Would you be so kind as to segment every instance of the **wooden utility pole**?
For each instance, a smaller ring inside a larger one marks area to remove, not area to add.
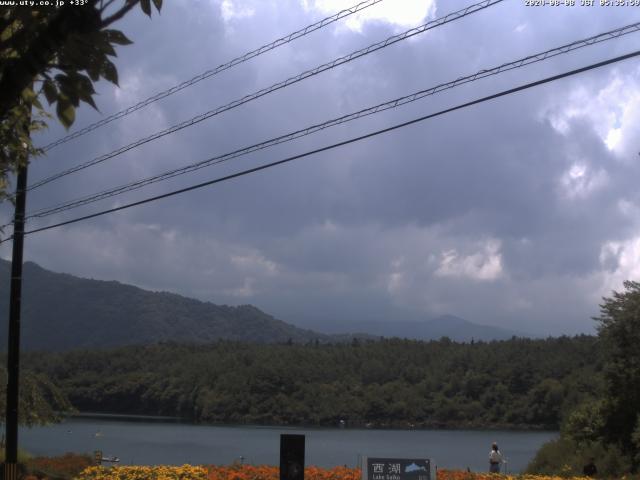
[[[23,165],[19,167],[17,178],[13,230],[13,242],[10,293],[10,303],[8,341],[8,359],[7,370],[8,376],[6,406],[6,432],[4,480],[18,480],[18,463],[17,459],[18,445],[18,409],[19,387],[20,339],[20,325],[22,278],[24,226],[24,219],[25,215],[28,161],[25,157]]]

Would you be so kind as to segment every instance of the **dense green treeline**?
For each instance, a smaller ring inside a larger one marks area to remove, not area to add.
[[[553,473],[561,471],[568,475],[584,474],[583,467],[589,460],[596,463],[599,477],[620,477],[632,472],[640,472],[640,282],[624,281],[624,291],[614,291],[611,297],[605,297],[600,307],[600,316],[594,318],[597,322],[599,355],[602,362],[602,391],[594,398],[587,398],[563,418],[560,438],[544,445],[529,466],[530,471],[536,473]]]
[[[601,390],[602,360],[594,336],[539,340],[519,339],[497,342],[454,343],[447,339],[424,342],[397,339],[336,345],[311,344],[263,345],[223,342],[207,345],[162,344],[143,347],[125,347],[111,350],[31,354],[24,359],[30,367],[45,374],[58,385],[79,411],[180,416],[203,422],[230,423],[333,425],[344,419],[349,425],[396,426],[489,427],[510,427],[556,428],[565,414]]]

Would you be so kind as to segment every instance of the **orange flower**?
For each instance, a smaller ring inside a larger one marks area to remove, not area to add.
[[[236,465],[232,466],[208,466],[208,480],[279,480],[279,467],[263,465],[258,466],[248,465]],[[361,476],[361,471],[357,469],[342,467],[337,467],[330,469],[325,469],[314,466],[305,467],[305,480],[360,480]]]
[[[581,477],[573,477],[569,478],[557,476],[549,476],[524,474],[510,475],[479,472],[471,472],[443,469],[438,469],[437,474],[437,480],[588,480],[587,478]]]

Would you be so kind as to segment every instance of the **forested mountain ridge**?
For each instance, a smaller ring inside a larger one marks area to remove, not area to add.
[[[304,329],[277,319],[253,306],[245,305],[235,307],[204,302],[168,292],[154,292],[114,281],[93,280],[49,271],[32,262],[25,262],[22,310],[22,347],[28,350],[66,350],[78,348],[106,348],[136,344],[143,345],[167,341],[207,343],[221,339],[236,341],[264,343],[279,343],[289,341],[300,343],[318,340],[323,343],[348,342],[354,338],[403,337],[417,339],[435,339],[446,335],[457,341],[504,339],[518,334],[502,328],[479,325],[448,315],[421,322],[396,319],[383,323],[350,321],[337,324],[328,318],[324,326],[336,326],[335,330],[325,328],[325,333]],[[0,312],[8,312],[10,263],[0,259]],[[0,345],[6,345],[6,329],[0,329]]]
[[[577,405],[597,395],[601,389],[602,359],[594,336],[540,340],[520,339],[491,342],[457,343],[447,340],[424,342],[394,339],[371,342],[354,341],[350,344],[266,345],[220,342],[208,345],[167,344],[143,347],[127,347],[106,351],[81,351],[26,355],[25,365],[48,376],[67,394],[72,404],[81,411],[129,414],[146,414],[178,416],[201,422],[294,425],[336,425],[342,419],[352,426],[409,427],[557,428],[563,416]]]
[[[325,322],[322,328],[322,332],[365,332],[370,335],[378,337],[390,337],[426,340],[448,337],[456,341],[462,341],[481,340],[485,341],[510,339],[514,336],[519,337],[533,337],[530,334],[495,326],[477,324],[455,316],[446,314],[426,320],[420,319],[395,320],[390,322],[362,321],[352,321],[348,323]]]
[[[164,341],[209,342],[219,339],[238,340],[250,342],[284,342],[290,339],[295,342],[304,342],[317,339],[327,341],[329,336],[299,328],[276,319],[251,305],[234,307],[204,302],[165,292],[153,292],[117,282],[87,279],[49,271],[31,262],[25,262],[24,267],[21,344],[25,349],[60,350],[79,348],[99,348],[138,344],[150,344]],[[10,263],[0,259],[0,312],[8,312]],[[0,345],[6,345],[6,329],[0,329]]]

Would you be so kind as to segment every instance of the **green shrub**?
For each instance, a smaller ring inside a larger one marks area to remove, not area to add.
[[[539,450],[534,458],[527,467],[526,473],[555,476],[556,475],[567,477],[583,475],[583,467],[588,463],[590,459],[594,459],[598,472],[598,478],[620,477],[627,474],[631,471],[632,465],[631,458],[623,453],[620,448],[614,445],[607,445],[599,441],[579,444],[572,439],[560,438],[546,443]]]

